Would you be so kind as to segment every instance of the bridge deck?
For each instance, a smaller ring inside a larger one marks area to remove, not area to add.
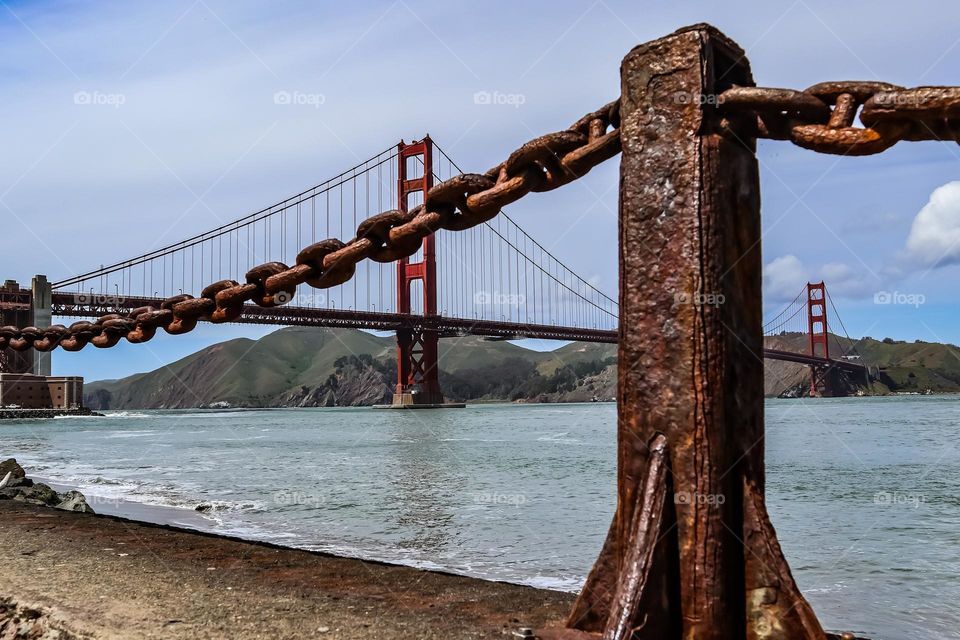
[[[513,322],[509,320],[483,320],[365,311],[287,306],[265,308],[248,304],[237,322],[248,324],[350,328],[390,331],[417,326],[433,329],[445,336],[476,335],[509,339],[530,338],[609,343],[617,343],[617,331]],[[138,307],[149,306],[159,308],[163,300],[159,298],[131,297],[92,303],[74,294],[54,292],[52,296],[52,315],[63,317],[94,318],[109,313],[126,314]]]
[[[436,330],[443,336],[475,335],[505,339],[533,338],[615,344],[618,340],[618,330],[593,329],[502,321],[452,318],[444,316],[428,316],[379,312],[287,306],[269,308],[247,305],[237,323],[361,329],[391,331],[419,326]],[[129,297],[115,300],[103,299],[95,303],[73,294],[54,292],[52,296],[53,315],[61,317],[93,318],[109,313],[126,314],[138,307],[151,306],[159,308],[163,300],[159,298]],[[844,360],[827,359],[798,353],[764,348],[764,358],[794,362],[799,364],[829,366],[853,373],[862,374],[867,370],[864,365]]]
[[[327,327],[346,329],[371,329],[381,331],[393,331],[414,326],[422,326],[436,330],[443,336],[474,335],[506,339],[535,338],[549,340],[570,340],[616,344],[619,332],[608,329],[594,329],[514,322],[507,320],[478,320],[409,314],[288,306],[266,308],[248,304],[237,322],[243,324],[265,324],[286,326]],[[159,308],[163,298],[125,298],[114,300],[104,296],[92,296],[93,303],[72,293],[53,292],[53,316],[85,318],[93,318],[109,313],[126,314],[138,307],[152,306]],[[846,360],[835,360],[775,349],[763,349],[763,357],[772,360],[782,360],[799,364],[829,366],[861,375],[867,370],[864,365]]]

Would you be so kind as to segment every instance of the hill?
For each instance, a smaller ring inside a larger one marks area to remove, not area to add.
[[[279,406],[359,406],[390,401],[396,376],[395,339],[352,330],[288,327],[256,340],[238,339],[216,344],[157,370],[121,379],[88,383],[85,395],[86,404],[92,409],[175,408],[210,406],[274,407]],[[571,343],[549,352],[534,351],[509,342],[472,336],[440,341],[440,382],[448,399],[459,401],[506,401],[551,402],[609,400],[616,396],[616,344]],[[847,352],[859,354],[864,363],[880,367],[877,381],[866,388],[851,382],[847,393],[960,392],[960,348],[952,345],[867,338],[855,341],[831,335],[830,349],[835,358]],[[767,396],[804,395],[809,384],[809,370],[800,364],[765,360],[765,392]],[[806,334],[786,333],[765,338],[766,347],[801,352],[809,349]]]
[[[253,407],[294,406],[353,406],[389,402],[396,376],[396,350],[393,336],[382,337],[356,330],[287,327],[257,340],[237,339],[213,345],[162,368],[117,380],[87,383],[84,400],[92,409],[183,408],[215,405]],[[589,401],[593,398],[609,399],[614,396],[616,346],[573,343],[550,352],[538,352],[504,341],[494,341],[473,336],[440,341],[440,381],[449,400]]]
[[[836,358],[846,353],[860,355],[859,361],[879,369],[876,382],[861,391],[872,394],[903,393],[960,393],[960,346],[920,341],[908,342],[886,338],[879,340],[869,337],[853,340],[830,334],[829,339],[830,355]],[[806,367],[793,363],[765,360],[765,393],[769,396],[788,394],[799,386],[809,386],[809,371]],[[785,333],[765,338],[765,347],[793,351],[806,352],[809,348],[807,334]]]

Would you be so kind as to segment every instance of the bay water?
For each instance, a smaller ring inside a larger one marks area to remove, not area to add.
[[[612,404],[574,405],[478,405],[442,411],[379,411],[363,408],[218,411],[111,411],[107,416],[0,423],[0,457],[16,457],[33,477],[82,490],[96,511],[157,519],[173,524],[286,545],[569,591],[579,589],[600,549],[615,507],[616,406]],[[879,640],[960,638],[960,397],[902,396],[882,398],[768,400],[766,408],[767,501],[770,515],[798,583],[827,629],[852,631]]]

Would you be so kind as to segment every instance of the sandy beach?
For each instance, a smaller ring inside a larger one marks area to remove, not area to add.
[[[36,624],[59,630],[62,638],[383,638],[494,638],[524,628],[560,625],[572,603],[573,595],[286,548],[109,516],[72,513],[4,500],[0,504],[0,565],[3,579],[0,594],[7,611],[28,612]]]

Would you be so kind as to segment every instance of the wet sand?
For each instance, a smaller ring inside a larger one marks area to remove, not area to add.
[[[10,501],[0,501],[0,598],[11,598],[15,605],[42,610],[47,624],[79,637],[106,638],[362,638],[395,639],[503,638],[522,627],[560,626],[572,603],[574,595],[275,546],[102,515],[77,514]]]
[[[216,533],[216,521],[193,509],[144,503],[125,499],[108,497],[92,493],[87,489],[79,489],[75,486],[62,483],[39,476],[31,476],[34,481],[45,483],[56,491],[62,493],[72,490],[81,490],[90,506],[98,514],[112,516],[137,522],[164,525],[204,532]]]

